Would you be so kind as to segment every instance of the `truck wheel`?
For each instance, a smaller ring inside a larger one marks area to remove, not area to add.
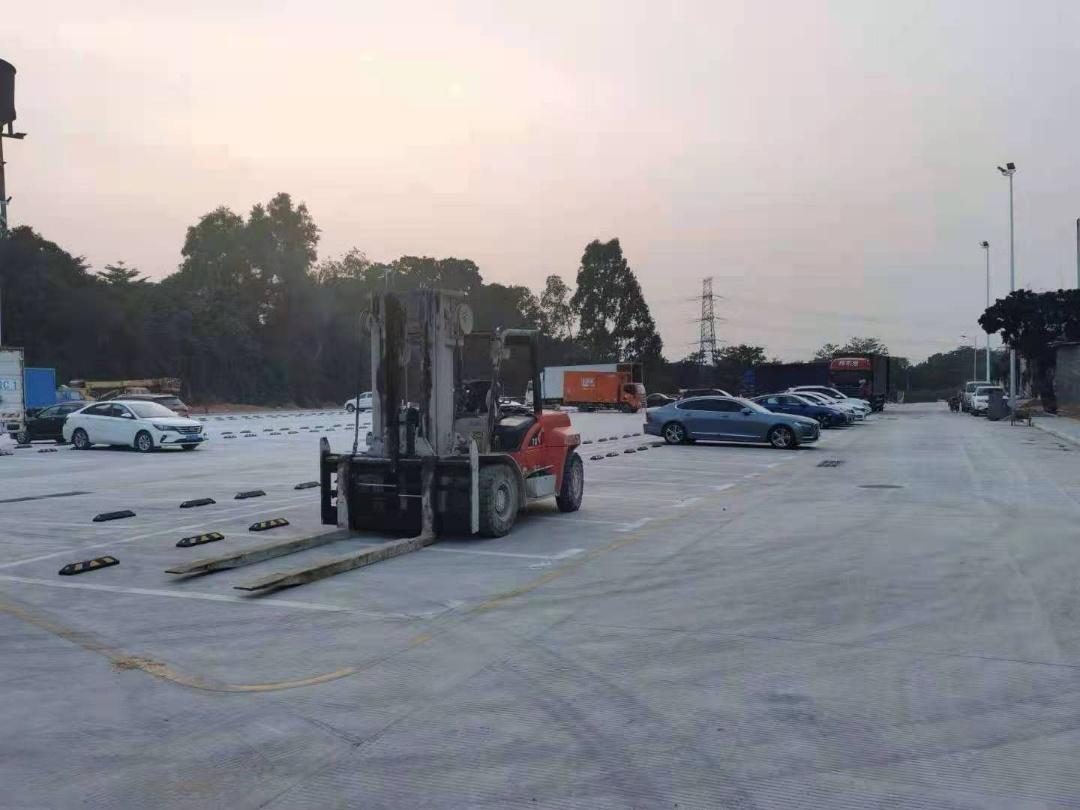
[[[556,499],[558,509],[564,513],[577,511],[580,507],[583,498],[584,482],[583,463],[579,455],[575,452],[570,452],[567,457],[564,467],[561,487]]]
[[[505,464],[495,464],[481,468],[479,475],[479,534],[486,537],[500,537],[509,533],[515,523],[519,507],[519,494],[516,480]]]
[[[72,438],[72,443],[75,449],[80,450],[85,450],[90,449],[91,445],[87,434],[85,430],[79,428],[74,431]]]

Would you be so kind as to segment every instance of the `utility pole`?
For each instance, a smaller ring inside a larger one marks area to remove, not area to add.
[[[990,245],[988,241],[982,241],[981,246],[985,252],[986,274],[986,308],[989,309],[990,305],[990,268],[989,251]],[[990,333],[986,332],[986,375],[984,379],[990,382],[991,357],[990,338]]]
[[[1078,217],[1076,221],[1077,256],[1077,288],[1080,289],[1080,217]]]
[[[7,207],[10,201],[6,192],[3,147],[4,138],[21,139],[25,137],[25,133],[16,133],[13,128],[13,123],[16,118],[16,113],[14,103],[14,83],[16,72],[15,66],[0,58],[0,238],[6,236],[8,229]]]
[[[1016,170],[1015,163],[1007,162],[1005,168],[997,167],[1000,173],[1009,178],[1009,211],[1010,233],[1010,292],[1015,292],[1015,264],[1013,176]],[[1015,348],[1010,345],[1010,379],[1009,383],[1010,397],[1010,411],[1015,411],[1017,387],[1017,369]]]

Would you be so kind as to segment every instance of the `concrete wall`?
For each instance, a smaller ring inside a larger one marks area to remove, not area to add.
[[[1056,356],[1055,391],[1058,403],[1062,406],[1080,406],[1080,344],[1065,344],[1057,347]]]

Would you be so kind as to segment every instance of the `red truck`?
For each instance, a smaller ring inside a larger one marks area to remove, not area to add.
[[[563,376],[563,401],[566,405],[575,406],[581,411],[586,412],[599,409],[616,409],[633,414],[643,407],[646,393],[643,383],[632,380],[633,374],[627,371],[576,371],[566,370]]]

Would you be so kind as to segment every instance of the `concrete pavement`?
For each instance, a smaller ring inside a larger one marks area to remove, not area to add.
[[[25,461],[18,479],[0,479],[18,495],[86,490],[93,494],[5,505],[9,538],[0,547],[0,654],[4,687],[0,695],[0,805],[5,807],[462,808],[1080,807],[1080,591],[1076,585],[1080,562],[1080,454],[1043,432],[950,414],[942,404],[894,407],[865,425],[826,433],[819,446],[796,452],[725,446],[666,447],[588,466],[585,510],[575,516],[531,514],[509,538],[487,543],[466,540],[274,595],[281,604],[213,599],[228,594],[229,575],[178,585],[159,573],[177,555],[172,534],[131,540],[119,549],[122,565],[72,580],[117,591],[52,587],[62,557],[32,558],[111,542],[104,533],[47,526],[82,522],[80,510],[122,500],[96,466],[46,472],[49,455]],[[175,471],[193,493],[211,483],[195,464],[216,464],[226,486],[305,480],[270,444],[238,442],[228,456],[177,455]],[[314,521],[315,506],[285,491],[267,494],[302,529]],[[631,418],[581,415],[585,436],[620,435],[634,426]],[[172,498],[161,483],[149,482],[139,498]],[[131,456],[142,478],[163,460]],[[254,518],[223,512],[218,520],[226,529]],[[131,539],[164,525],[149,511],[145,531],[126,531]],[[105,450],[111,473],[124,481],[125,472]]]

